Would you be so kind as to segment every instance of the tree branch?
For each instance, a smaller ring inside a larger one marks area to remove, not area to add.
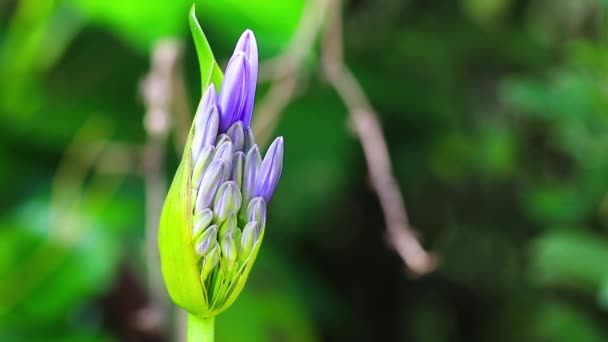
[[[345,65],[343,59],[342,4],[341,0],[333,0],[329,22],[324,33],[321,61],[322,68],[328,81],[335,89],[347,107],[356,133],[360,139],[369,169],[372,186],[377,194],[385,217],[389,242],[412,271],[420,275],[430,272],[435,268],[436,262],[435,258],[424,250],[410,226],[404,202],[400,193],[398,184],[392,173],[392,168],[390,158],[379,120],[363,90],[351,72]]]

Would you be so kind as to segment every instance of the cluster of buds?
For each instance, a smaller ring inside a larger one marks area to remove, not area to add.
[[[228,307],[236,298],[242,289],[257,255],[264,234],[266,223],[266,204],[270,201],[281,175],[283,160],[283,138],[279,137],[274,140],[263,159],[250,126],[255,96],[258,64],[257,47],[253,33],[249,30],[243,33],[228,64],[218,94],[213,84],[206,88],[197,110],[182,163],[169,192],[161,218],[159,241],[165,283],[173,300],[191,313],[204,317],[214,316]],[[191,287],[192,275],[196,275],[196,285]],[[176,225],[174,220],[182,220],[186,224]],[[173,201],[172,192],[178,193]]]

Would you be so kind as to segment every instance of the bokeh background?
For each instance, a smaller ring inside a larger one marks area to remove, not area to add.
[[[269,134],[286,136],[286,156],[283,178],[270,208],[269,224],[263,247],[246,288],[236,303],[217,319],[217,341],[608,341],[608,52],[604,0],[352,0],[340,5],[345,61],[381,120],[397,181],[406,203],[410,220],[424,246],[439,258],[435,271],[416,277],[387,242],[385,218],[369,180],[368,166],[344,102],[326,79],[321,64],[323,29],[303,28],[305,14],[327,23],[331,16],[313,8],[335,0],[196,0],[199,18],[220,65],[224,66],[239,35],[246,27],[256,31],[265,78],[259,81],[258,108],[277,108]],[[200,95],[199,71],[186,17],[192,0],[0,0],[0,341],[178,341],[183,338],[183,316],[167,302],[155,265],[153,230],[166,187],[179,163],[182,137]],[[157,127],[145,120],[148,103],[141,98],[142,81],[153,66],[151,54],[165,38],[180,52],[171,77],[169,116]],[[294,94],[268,105],[269,91],[284,70],[296,70]],[[307,48],[291,69],[281,65],[297,46]],[[311,45],[299,40],[298,32],[313,32]],[[255,115],[268,118],[270,109]]]

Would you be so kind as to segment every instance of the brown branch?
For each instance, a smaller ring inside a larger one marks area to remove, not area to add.
[[[435,258],[424,250],[410,226],[404,202],[401,195],[397,181],[393,175],[390,158],[379,120],[363,90],[351,72],[345,65],[343,59],[342,4],[341,0],[332,0],[332,6],[330,20],[324,33],[321,64],[329,83],[333,86],[346,105],[353,123],[355,131],[361,142],[369,169],[372,186],[377,194],[384,213],[387,226],[387,233],[389,241],[406,264],[412,271],[419,275],[427,273],[434,269],[436,262]]]

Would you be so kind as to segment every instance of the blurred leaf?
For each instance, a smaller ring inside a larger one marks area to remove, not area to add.
[[[580,222],[593,208],[594,204],[588,196],[581,196],[581,191],[574,185],[572,185],[565,183],[557,183],[549,185],[538,185],[535,189],[531,190],[525,199],[526,206],[525,207],[531,218],[542,223],[573,223]]]
[[[545,233],[531,245],[530,250],[532,260],[529,274],[531,279],[535,284],[543,286],[553,286],[585,291],[592,294],[596,294],[602,283],[608,276],[608,240],[600,236],[578,229],[566,230],[551,230]]]
[[[75,321],[65,320],[71,315],[77,315],[90,296],[97,294],[107,289],[111,283],[117,262],[121,255],[122,244],[116,234],[108,232],[98,220],[82,212],[77,219],[78,231],[71,233],[77,244],[57,239],[58,232],[50,231],[49,224],[52,219],[50,209],[43,200],[37,199],[25,206],[13,218],[6,218],[1,225],[6,228],[0,231],[0,275],[5,281],[0,284],[0,329],[3,333],[29,336],[26,340],[36,340],[38,336],[44,336],[57,327],[83,323],[87,318],[81,317]],[[40,329],[35,330],[27,329],[33,325]]]
[[[213,1],[195,0],[199,7],[199,18],[204,24],[207,32],[212,31],[218,38],[218,44],[226,44],[226,47],[232,47],[235,40],[244,30],[248,28],[255,32],[259,45],[260,57],[265,58],[279,53],[286,45],[292,36],[301,14],[305,1],[299,0],[282,1],[278,0],[252,0],[248,1],[234,0],[217,0]]]
[[[133,47],[143,53],[147,52],[157,40],[162,38],[183,36],[187,27],[186,20],[189,6],[192,4],[192,0],[176,0],[172,1],[158,0],[149,0],[145,1],[137,0],[106,1],[90,0],[65,0],[65,3],[79,10],[90,20],[94,23],[108,28],[127,42]]]
[[[570,342],[575,341],[596,342],[605,341],[607,336],[605,331],[602,330],[600,325],[596,323],[592,317],[587,313],[570,305],[559,303],[554,301],[546,303],[540,307],[536,324],[536,328],[537,340],[557,342]]]

